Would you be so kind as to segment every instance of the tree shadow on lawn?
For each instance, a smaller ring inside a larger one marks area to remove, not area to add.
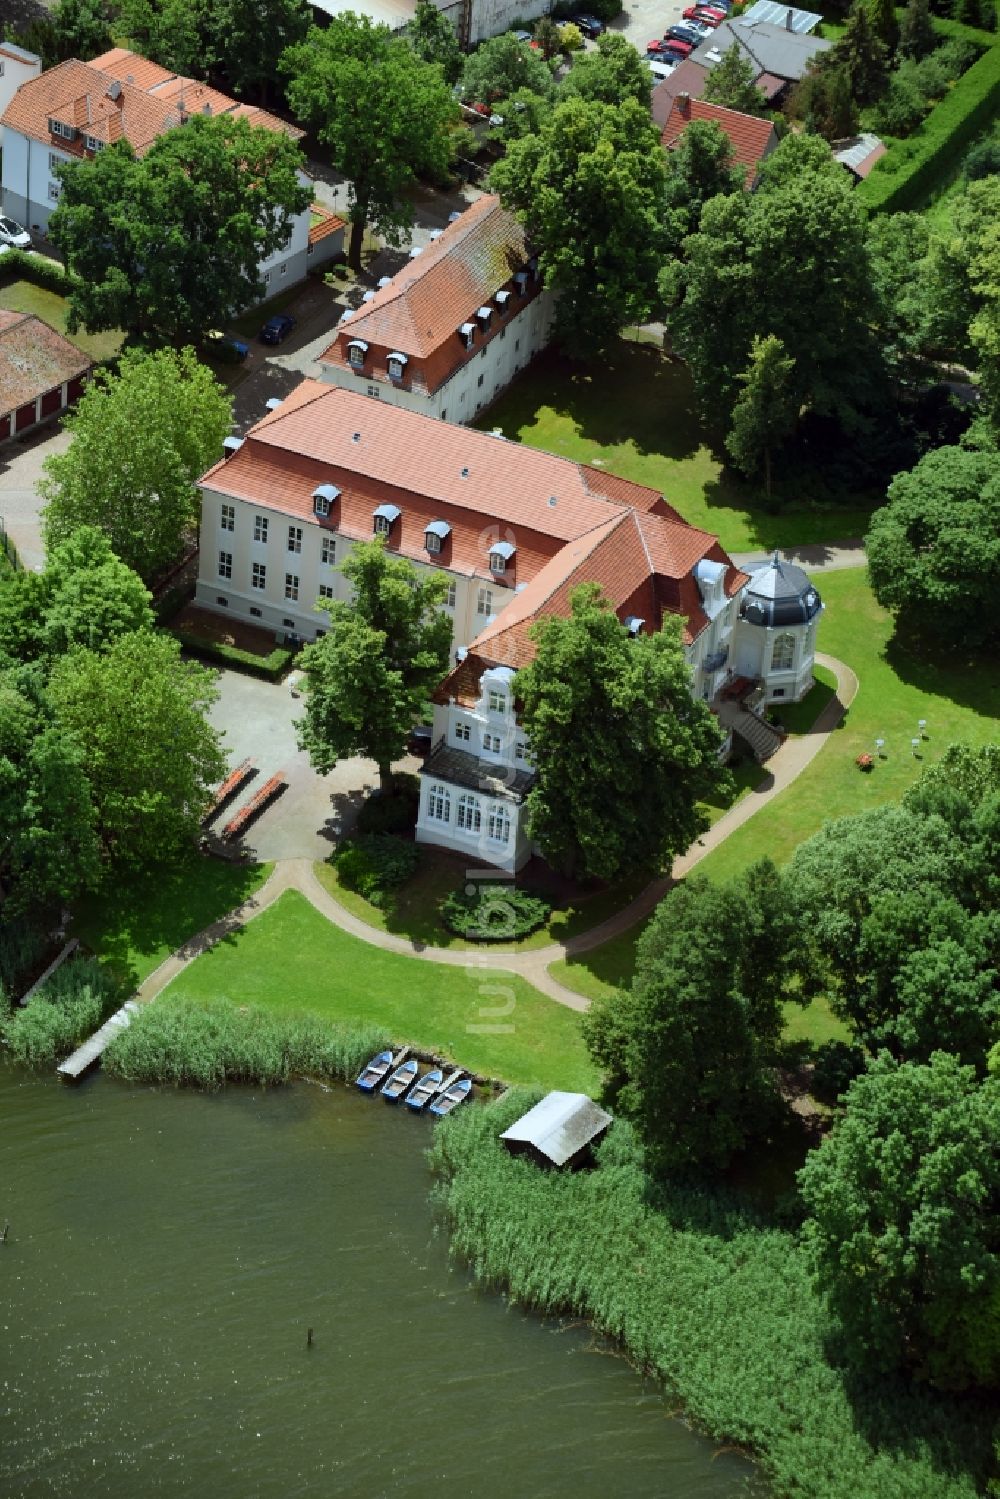
[[[945,699],[958,707],[989,719],[1000,718],[1000,653],[987,647],[977,652],[959,642],[953,651],[942,650],[939,640],[916,634],[898,625],[886,644],[884,654],[885,663],[901,683],[922,693]],[[941,725],[929,719],[929,732],[940,739]]]

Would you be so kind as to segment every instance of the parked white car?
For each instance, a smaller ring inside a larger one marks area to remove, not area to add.
[[[0,215],[0,244],[7,248],[27,249],[31,247],[31,236],[24,228],[15,221],[7,217]]]

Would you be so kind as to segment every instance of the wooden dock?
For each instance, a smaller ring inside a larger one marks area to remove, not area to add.
[[[57,1071],[66,1082],[77,1082],[98,1063],[103,1052],[112,1039],[130,1024],[131,1018],[140,1008],[137,1002],[129,1000],[117,1011],[87,1040],[63,1062],[58,1066]]]

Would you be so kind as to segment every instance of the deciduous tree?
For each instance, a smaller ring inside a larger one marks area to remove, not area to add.
[[[217,694],[210,671],[181,659],[179,644],[168,634],[144,631],[120,636],[103,653],[79,648],[54,662],[48,686],[58,727],[80,748],[92,792],[98,832],[106,858],[114,865],[136,869],[164,862],[197,838],[202,814],[225,767],[218,734],[208,721],[207,711]]]
[[[858,112],[851,94],[850,79],[846,67],[828,66],[811,69],[802,80],[796,91],[796,108],[802,114],[807,131],[821,136],[830,143],[854,135],[858,125]]]
[[[654,305],[664,243],[664,154],[647,112],[630,99],[618,108],[574,98],[557,104],[537,134],[512,143],[492,173],[492,183],[505,206],[516,211],[537,251],[545,284],[558,292],[557,330],[569,352],[590,357],[627,323],[645,321]]]
[[[412,223],[412,207],[406,194],[420,176],[444,178],[451,159],[450,134],[458,109],[438,66],[423,62],[404,37],[394,37],[387,27],[373,24],[368,18],[345,11],[324,29],[311,28],[305,41],[284,51],[279,67],[289,76],[288,99],[297,116],[312,127],[319,142],[330,152],[331,165],[349,181],[351,233],[349,263],[359,270],[364,231],[369,224],[391,244],[398,244]]]
[[[743,390],[733,406],[730,431],[726,439],[726,445],[737,466],[749,475],[758,472],[763,463],[766,493],[770,496],[772,488],[772,456],[774,449],[794,433],[798,415],[792,383],[795,361],[787,356],[780,338],[754,338],[749,365],[740,380]]]
[[[103,0],[59,0],[50,14],[59,52],[62,58],[76,58],[88,62],[114,45]]]
[[[734,164],[731,142],[716,121],[694,120],[684,131],[675,147],[667,153],[667,169],[665,195],[669,244],[677,252],[684,238],[697,229],[703,205],[711,198],[739,191],[746,183],[746,168]]]
[[[230,85],[240,95],[251,94],[267,104],[275,81],[276,61],[286,49],[302,42],[307,35],[313,14],[306,0],[217,0],[218,10],[215,28],[218,54]]]
[[[527,800],[531,832],[552,864],[574,877],[589,875],[611,880],[634,868],[663,869],[706,825],[699,803],[727,775],[718,764],[719,729],[706,705],[693,699],[677,621],[668,617],[661,631],[632,638],[608,607],[596,585],[585,585],[573,592],[569,618],[548,617],[535,628],[537,656],[517,677],[516,693],[523,703],[522,720],[532,746],[537,778]]]
[[[881,1057],[848,1089],[845,1112],[826,1143],[811,1153],[798,1179],[808,1216],[804,1229],[819,1286],[825,1291],[852,1359],[864,1369],[905,1367],[945,1389],[995,1385],[1000,1375],[1000,1151],[1000,1087],[994,1078],[978,1085],[974,1071],[941,1051],[927,1065],[899,1064]]]
[[[485,41],[466,58],[461,77],[461,96],[469,104],[489,104],[509,97],[518,90],[525,89],[544,97],[550,95],[553,87],[551,71],[541,55],[526,42],[519,41],[512,31]]]
[[[464,60],[454,27],[441,10],[430,0],[417,0],[414,16],[407,29],[406,36],[415,53],[423,62],[439,66],[446,82],[453,86],[461,75]]]
[[[704,100],[747,114],[762,116],[767,112],[767,102],[763,93],[756,85],[755,81],[758,71],[744,54],[738,43],[734,42],[723,55],[721,60],[708,73],[702,93]]]
[[[311,194],[299,179],[303,156],[297,144],[281,131],[251,125],[243,118],[198,116],[160,136],[142,158],[136,158],[126,140],[114,143],[89,160],[75,161],[57,169],[63,189],[48,230],[73,275],[69,322],[71,331],[81,325],[92,331],[122,328],[144,341],[179,343],[198,340],[207,329],[226,322],[257,300],[263,291],[259,263],[287,244],[291,218],[307,209]]]
[[[1000,578],[1000,465],[996,451],[976,451],[961,446],[942,448],[927,454],[910,472],[897,475],[890,486],[886,505],[874,513],[865,542],[869,571],[875,597],[908,628],[931,636],[940,643],[983,646],[1000,636],[995,604]]]
[[[596,50],[580,54],[560,87],[561,97],[578,97],[615,106],[626,99],[633,99],[647,111],[650,107],[651,75],[635,47],[625,36],[618,33],[606,32],[597,39]]]
[[[128,37],[134,49],[142,55],[177,73],[204,79],[216,64],[219,39],[219,17],[217,0],[117,0],[117,25],[121,33]]]
[[[74,438],[68,451],[47,459],[41,491],[46,501],[44,528],[47,547],[53,550],[82,527],[98,526],[118,557],[146,581],[155,579],[181,554],[186,536],[193,533],[198,518],[198,494],[193,481],[221,454],[221,442],[231,427],[231,399],[189,348],[178,354],[164,350],[152,355],[133,352],[122,357],[117,375],[99,370],[66,424]]]
[[[323,638],[305,648],[300,658],[306,681],[306,711],[300,725],[300,744],[317,770],[325,774],[342,758],[361,754],[376,760],[383,792],[392,786],[392,764],[403,752],[406,739],[426,699],[448,669],[452,622],[441,607],[448,584],[442,572],[420,577],[406,559],[389,557],[380,538],[355,544],[342,569],[354,589],[353,603],[338,601],[327,606],[331,625]]]
[[[900,26],[900,33],[898,51],[901,57],[915,61],[919,61],[935,49],[937,42],[930,15],[928,0],[908,0]]]

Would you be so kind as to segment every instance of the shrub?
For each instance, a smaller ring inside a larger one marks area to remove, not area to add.
[[[61,265],[30,250],[9,249],[0,259],[0,283],[6,284],[17,279],[24,279],[62,296],[69,296],[74,288],[72,278]]]
[[[978,49],[962,39],[955,39],[945,43],[919,62],[913,63],[914,77],[921,92],[927,100],[938,99],[944,95],[949,85],[964,73],[975,59]]]
[[[876,109],[876,123],[879,130],[897,136],[905,136],[915,129],[927,112],[928,107],[927,100],[918,80],[918,64],[906,60],[890,77],[887,92]]]
[[[892,146],[856,190],[856,199],[873,213],[895,212],[919,205],[952,165],[965,145],[988,125],[1000,104],[1000,45],[994,45],[965,73],[934,109],[911,139]]]
[[[963,176],[968,181],[974,181],[1000,173],[1000,129],[994,127],[993,131],[971,147],[963,162]]]
[[[815,1097],[824,1103],[835,1104],[850,1085],[865,1070],[866,1062],[865,1053],[860,1047],[838,1040],[821,1043],[815,1052],[812,1091]]]
[[[3,1038],[14,1059],[22,1065],[38,1067],[52,1064],[66,1055],[97,1028],[114,1006],[117,992],[113,979],[94,959],[73,959],[64,964],[31,999],[23,1009],[13,1011],[2,1020]]]
[[[363,834],[345,843],[334,858],[340,884],[361,895],[373,905],[382,909],[391,898],[391,893],[415,873],[421,854],[416,845],[389,834]]]
[[[314,1014],[277,1014],[252,1006],[238,1006],[223,998],[209,1000],[163,999],[144,1007],[104,1052],[105,1070],[130,1082],[171,1083],[213,1089],[233,1081],[265,1086],[279,1085],[298,1073],[334,1080],[352,1080],[370,1056],[389,1043],[385,1033],[373,1027],[331,1026]]]
[[[514,940],[527,936],[544,925],[552,909],[551,902],[544,897],[510,885],[487,881],[462,887],[448,895],[438,907],[443,924],[451,931],[468,939],[487,942]]]
[[[184,650],[204,661],[273,680],[277,680],[284,676],[290,668],[297,654],[297,648],[277,647],[266,656],[261,656],[221,642],[215,642],[177,628],[172,632]]]
[[[412,831],[416,823],[419,801],[419,778],[410,774],[398,774],[394,779],[391,792],[375,794],[367,800],[361,810],[356,824],[358,832],[367,834],[384,833],[398,834]]]

